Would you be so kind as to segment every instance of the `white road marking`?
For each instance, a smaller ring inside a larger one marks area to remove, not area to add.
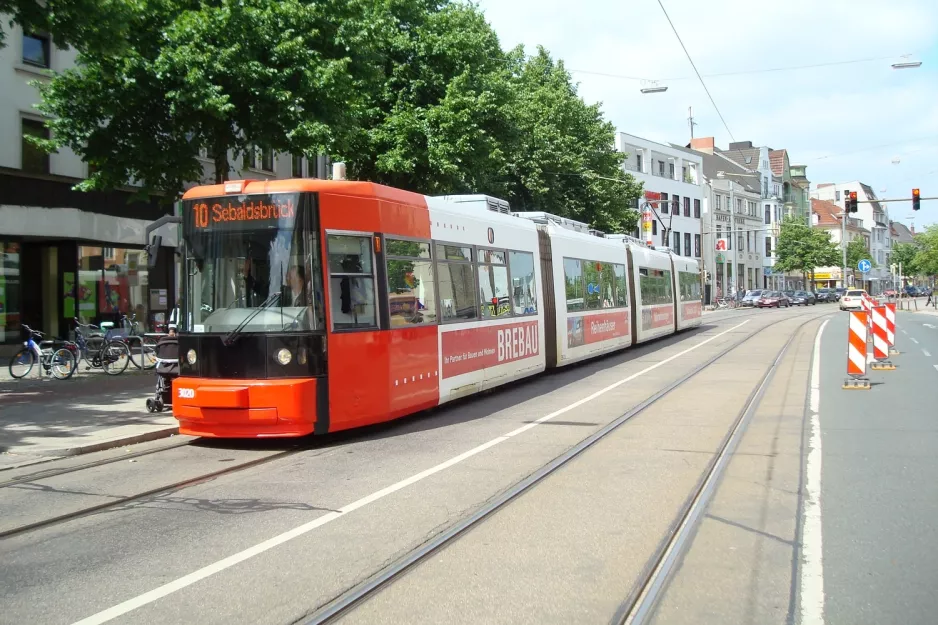
[[[910,336],[910,340],[917,344],[919,343],[915,338],[911,338]]]
[[[931,355],[928,351],[923,348],[922,350],[925,356],[927,357],[931,357]]]
[[[903,329],[901,329],[901,331],[903,334],[907,334],[907,332]]]
[[[439,464],[348,504],[337,511],[330,512],[311,521],[204,567],[161,586],[76,622],[74,625],[95,625],[108,622],[118,617],[173,593],[287,542],[306,534],[347,514],[370,504],[457,464],[538,425],[563,414],[697,349],[708,343],[745,325],[750,320],[746,320],[684,350],[595,392],[588,396],[542,417],[531,423],[491,440]]]
[[[929,323],[923,323],[922,325],[929,328],[934,329],[936,328],[936,326]]]
[[[805,497],[803,512],[802,553],[802,565],[800,570],[801,624],[806,625],[819,625],[824,623],[824,588],[821,507],[822,444],[819,420],[820,392],[820,368],[821,338],[829,319],[820,326],[814,344],[809,405],[811,413],[810,418],[810,432],[806,470]]]

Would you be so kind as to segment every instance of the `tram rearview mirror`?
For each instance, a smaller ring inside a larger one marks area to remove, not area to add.
[[[146,246],[148,267],[155,267],[157,263],[158,252],[162,241],[162,236],[158,235],[154,235],[151,240],[150,244]]]

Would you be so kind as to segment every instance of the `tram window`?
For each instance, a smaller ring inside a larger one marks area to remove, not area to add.
[[[420,324],[432,324],[437,322],[433,269],[430,259],[430,244],[421,242],[385,239],[385,249],[388,256],[387,265],[388,287],[391,327],[399,327]]]
[[[505,265],[505,252],[500,250],[478,249],[477,252],[478,263],[495,264]]]
[[[373,328],[377,326],[374,282],[372,271],[371,237],[340,235],[328,235],[328,264],[330,272],[330,292],[332,321],[334,329]]]
[[[581,311],[585,309],[584,287],[582,271],[581,261],[577,259],[564,258],[563,262],[565,281],[566,303],[568,312]]]
[[[662,270],[640,267],[639,271],[642,305],[657,305],[673,303],[673,291],[671,283],[671,272],[667,270]]]
[[[437,244],[437,259],[440,261],[471,261],[472,259],[471,248],[449,245]]]
[[[615,277],[615,290],[616,306],[628,306],[629,303],[626,270],[625,266],[621,264],[615,264],[613,265]]]
[[[438,258],[437,266],[439,286],[439,293],[441,309],[440,314],[443,321],[463,321],[476,319],[478,315],[478,309],[476,305],[475,282],[472,263],[439,262]]]
[[[479,265],[478,268],[480,295],[481,315],[483,319],[501,318],[511,315],[511,307],[508,288],[508,273],[506,267],[497,265]]]
[[[525,252],[509,252],[509,266],[512,284],[512,302],[515,315],[537,314],[536,282],[535,277],[534,258],[533,254]]]

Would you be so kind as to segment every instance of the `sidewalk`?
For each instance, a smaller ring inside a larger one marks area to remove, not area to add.
[[[129,369],[121,375],[112,377],[100,372],[81,371],[67,381],[30,379],[11,380],[6,370],[0,377],[0,470],[42,461],[49,458],[74,455],[171,436],[178,432],[178,425],[170,410],[155,414],[146,412],[145,400],[152,395],[156,381],[155,372]]]

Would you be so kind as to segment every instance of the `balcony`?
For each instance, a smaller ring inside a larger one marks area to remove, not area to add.
[[[637,164],[632,162],[627,161],[623,163],[624,169],[628,171],[636,172],[640,173],[640,170]]]

